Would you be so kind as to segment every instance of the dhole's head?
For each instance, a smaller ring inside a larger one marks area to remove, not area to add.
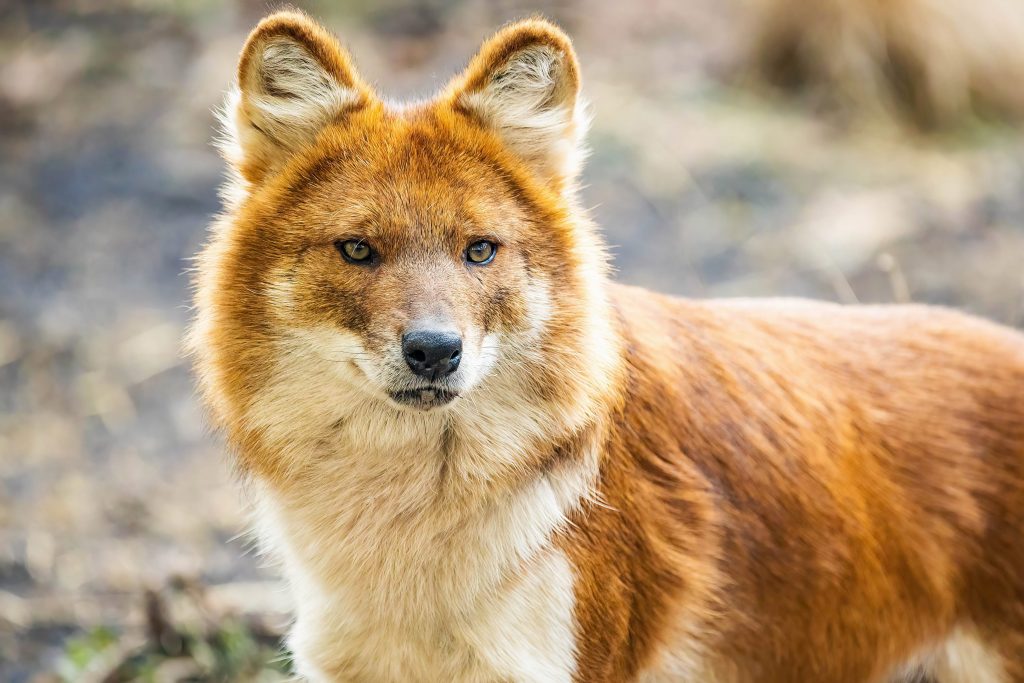
[[[227,211],[200,260],[199,313],[193,341],[200,352],[200,367],[215,406],[239,416],[263,398],[278,396],[275,410],[286,412],[315,403],[340,415],[356,403],[399,412],[439,412],[483,400],[487,389],[513,403],[523,396],[555,403],[603,364],[588,356],[604,270],[600,244],[574,204],[582,129],[578,67],[570,43],[560,30],[541,19],[512,24],[487,41],[465,72],[432,101],[404,106],[386,104],[361,80],[344,50],[331,35],[300,13],[282,13],[266,18],[249,37],[239,61],[238,87],[227,104],[225,150],[235,174],[226,194]]]

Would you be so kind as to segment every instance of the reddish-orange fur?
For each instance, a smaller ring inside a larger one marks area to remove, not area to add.
[[[596,236],[573,200],[574,179],[559,156],[523,158],[465,100],[522,51],[544,46],[557,55],[550,100],[574,108],[580,79],[570,42],[557,28],[536,19],[504,29],[437,101],[390,111],[361,82],[333,38],[302,15],[282,14],[263,22],[248,42],[240,64],[240,121],[247,121],[249,61],[266,39],[296,40],[355,97],[299,149],[288,149],[252,130],[235,165],[247,185],[201,258],[197,321],[192,341],[206,398],[247,474],[271,501],[310,501],[332,457],[330,434],[350,425],[303,422],[297,436],[260,404],[304,353],[288,330],[336,330],[359,339],[365,353],[386,354],[411,319],[442,314],[460,328],[520,339],[545,315],[541,330],[516,368],[517,410],[536,409],[547,421],[523,439],[514,465],[472,450],[474,402],[486,390],[487,376],[451,409],[436,449],[414,457],[437,458],[437,486],[444,505],[464,512],[596,458],[592,493],[566,509],[567,523],[551,532],[550,550],[563,552],[573,570],[574,680],[585,683],[672,679],[664,662],[678,656],[692,680],[770,683],[867,683],[881,681],[962,631],[981,642],[1009,682],[1024,683],[1024,344],[1016,331],[953,312],[925,307],[849,307],[794,301],[694,303],[607,282]],[[379,680],[320,644],[299,654],[325,680]],[[372,272],[341,263],[332,243],[349,236],[368,239],[390,258]],[[500,259],[486,270],[467,270],[457,259],[466,242],[485,235],[501,242]],[[380,402],[378,430],[418,420],[426,434],[433,422],[387,406],[383,397],[352,398],[340,386],[338,401]],[[323,409],[315,374],[307,402],[296,420]],[[529,298],[539,282],[547,283],[547,308]],[[532,565],[526,561],[504,568],[513,579]],[[394,520],[406,525],[415,513],[404,509]],[[315,429],[308,446],[298,447],[305,429]],[[575,122],[565,121],[564,136],[576,136]],[[469,470],[468,455],[484,458]],[[331,571],[323,581],[347,580]]]
[[[691,636],[708,642],[726,671],[733,668],[758,681],[873,681],[965,620],[997,642],[1005,638],[1008,667],[1024,661],[1020,643],[1024,616],[1024,546],[1019,541],[1024,524],[1024,345],[1018,333],[954,313],[921,307],[848,309],[825,304],[768,309],[745,303],[713,304],[683,302],[628,288],[616,288],[616,302],[629,345],[628,400],[617,410],[603,497],[610,507],[588,511],[566,543],[590,572],[585,613],[599,641],[609,639],[618,647],[583,648],[583,661],[592,668],[580,680],[628,680],[664,642],[677,613],[694,611]],[[1024,671],[1016,670],[1008,680],[1024,680]]]

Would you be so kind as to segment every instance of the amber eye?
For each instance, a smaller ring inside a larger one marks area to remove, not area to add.
[[[336,242],[335,246],[344,258],[351,263],[360,264],[366,264],[370,262],[374,253],[371,247],[365,241],[361,240],[350,239]]]
[[[482,240],[473,243],[467,249],[465,255],[467,261],[475,265],[484,265],[488,263],[493,259],[497,249],[497,245],[490,241]]]

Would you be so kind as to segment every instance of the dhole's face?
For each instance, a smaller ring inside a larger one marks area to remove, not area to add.
[[[270,306],[286,326],[297,331],[306,351],[334,363],[339,377],[360,384],[383,400],[418,409],[444,406],[484,382],[500,360],[508,361],[534,341],[545,322],[549,301],[548,270],[566,261],[565,244],[535,223],[536,215],[518,196],[514,179],[491,161],[476,154],[428,116],[412,122],[390,115],[365,130],[352,121],[338,149],[314,158],[316,181],[304,181],[282,195],[281,207],[265,233],[282,241],[273,247],[261,243],[259,251],[280,253],[280,260],[268,268]],[[348,141],[366,134],[378,141],[370,150],[347,150]]]
[[[240,182],[232,184],[229,212],[202,260],[210,279],[201,284],[198,336],[209,335],[218,356],[211,365],[239,408],[273,422],[282,411],[313,404],[330,419],[370,400],[413,411],[440,409],[466,399],[491,381],[498,401],[516,391],[553,400],[567,380],[585,376],[576,371],[578,340],[588,333],[579,323],[603,260],[593,236],[578,232],[571,201],[579,154],[579,84],[575,58],[566,36],[548,23],[529,20],[504,30],[488,41],[466,71],[433,101],[406,108],[389,108],[361,81],[336,39],[301,14],[281,13],[260,23],[243,49],[236,91],[227,106],[226,154]],[[558,367],[561,387],[551,378]]]

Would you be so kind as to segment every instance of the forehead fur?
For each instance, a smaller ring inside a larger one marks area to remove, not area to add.
[[[296,235],[307,241],[335,239],[354,229],[366,231],[405,230],[426,240],[446,237],[453,227],[470,234],[493,235],[512,240],[516,234],[545,239],[548,249],[570,241],[567,207],[561,197],[536,179],[491,134],[444,102],[395,111],[378,104],[356,112],[321,132],[315,143],[293,158],[271,183],[253,190],[253,210],[244,212],[261,224],[281,222],[296,227]]]

